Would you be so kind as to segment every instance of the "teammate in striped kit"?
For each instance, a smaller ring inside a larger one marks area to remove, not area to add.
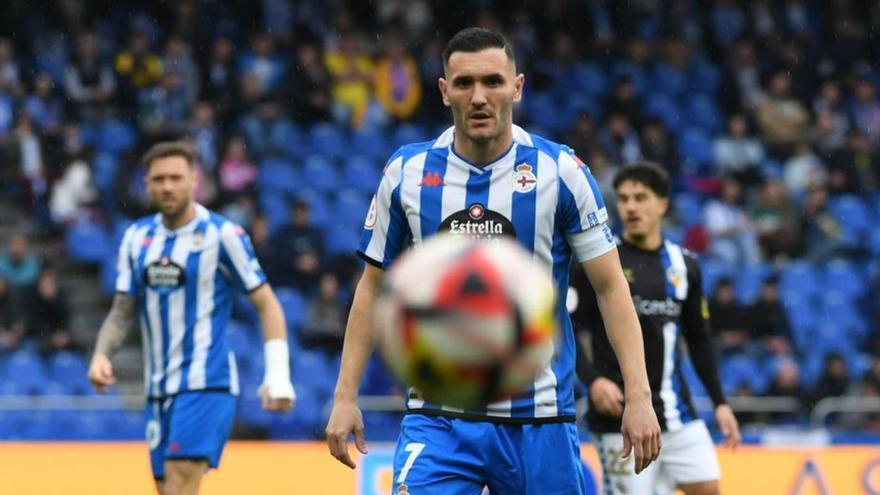
[[[574,325],[592,335],[592,359],[588,359],[582,351],[578,355],[578,375],[589,387],[588,424],[595,437],[603,467],[605,494],[667,494],[681,488],[687,495],[710,495],[719,493],[720,471],[711,438],[703,421],[697,418],[681,368],[680,339],[686,340],[696,370],[716,406],[716,419],[728,445],[735,448],[740,440],[738,425],[722,391],[708,325],[708,315],[702,292],[701,277],[697,260],[676,244],[662,237],[662,219],[668,207],[669,180],[665,171],[655,164],[643,163],[625,167],[615,178],[618,211],[624,223],[622,238],[618,242],[621,262],[631,290],[644,335],[645,353],[655,409],[663,430],[663,450],[657,461],[636,477],[631,461],[619,457],[624,442],[620,435],[624,383],[599,314],[596,296],[588,281],[574,269],[571,282],[579,295],[578,306],[573,315]]]
[[[368,263],[357,288],[346,333],[342,364],[327,432],[330,451],[338,460],[354,468],[345,443],[353,432],[358,450],[366,454],[361,413],[356,404],[358,386],[371,350],[369,325],[373,300],[384,270],[410,245],[441,231],[487,239],[511,235],[551,270],[560,289],[568,288],[568,267],[573,253],[582,264],[603,300],[603,314],[616,316],[607,323],[626,374],[629,393],[623,427],[624,435],[633,447],[638,468],[644,468],[659,453],[659,426],[651,405],[638,323],[608,228],[603,201],[587,167],[575,158],[571,149],[526,132],[512,123],[512,106],[520,98],[525,76],[517,75],[510,44],[500,35],[484,29],[468,28],[453,36],[444,52],[445,77],[438,82],[444,103],[452,109],[454,125],[433,141],[404,146],[391,156],[367,217],[358,254]],[[410,390],[394,461],[394,494],[477,495],[485,486],[497,494],[576,494],[584,491],[573,397],[575,338],[563,301],[556,310],[561,334],[555,358],[528,389],[508,401],[490,404],[479,410],[462,410],[425,402],[417,390]]]
[[[89,371],[89,378],[99,391],[116,382],[109,357],[122,343],[137,318],[140,322],[144,352],[147,424],[146,433],[154,476],[160,495],[197,494],[201,478],[209,467],[216,468],[233,423],[238,383],[235,359],[226,341],[226,330],[236,289],[247,292],[260,315],[265,342],[266,373],[260,391],[263,408],[273,411],[289,411],[295,398],[289,370],[289,356],[283,312],[254,254],[250,241],[243,229],[193,201],[196,178],[193,169],[193,156],[185,144],[170,142],[153,145],[143,159],[147,168],[146,187],[159,213],[137,221],[127,229],[119,249],[117,292],[111,309],[100,330]]]

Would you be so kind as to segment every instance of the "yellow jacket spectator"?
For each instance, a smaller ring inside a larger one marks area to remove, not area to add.
[[[339,50],[325,54],[325,65],[332,78],[332,95],[336,112],[341,108],[350,113],[350,122],[356,127],[362,124],[367,113],[371,97],[371,85],[373,77],[374,64],[371,58],[363,50],[359,39],[350,33],[342,36]]]
[[[421,84],[417,65],[414,59],[407,55],[401,43],[397,39],[389,42],[384,56],[379,60],[375,73],[375,84],[376,96],[386,113],[400,120],[408,120],[417,109],[421,98]]]
[[[149,39],[144,33],[134,32],[131,37],[128,49],[117,54],[114,61],[114,66],[123,92],[128,94],[122,95],[124,100],[136,100],[138,90],[156,84],[161,80],[163,73],[163,65],[160,57],[150,52]]]

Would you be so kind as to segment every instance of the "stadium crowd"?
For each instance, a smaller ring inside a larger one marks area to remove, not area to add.
[[[871,1],[787,2],[718,0],[617,2],[558,0],[541,2],[377,0],[371,2],[306,0],[131,2],[50,2],[53,7],[39,12],[13,0],[0,16],[0,65],[0,182],[4,199],[26,211],[38,240],[64,239],[70,261],[100,267],[105,289],[112,291],[115,247],[127,222],[148,211],[139,154],[157,140],[184,137],[200,152],[198,200],[244,226],[285,308],[292,333],[294,379],[302,400],[295,415],[317,415],[330,396],[353,281],[360,267],[353,255],[362,221],[385,160],[400,143],[431,139],[451,121],[435,86],[444,69],[440,55],[446,36],[468,23],[505,31],[516,47],[518,70],[526,74],[526,91],[514,121],[531,131],[569,144],[590,167],[610,204],[614,171],[635,160],[653,160],[670,171],[676,188],[667,233],[701,256],[725,389],[734,396],[791,396],[803,401],[804,410],[824,397],[848,394],[880,396],[880,204],[880,4]],[[59,280],[54,260],[36,260],[23,233],[11,237],[0,263],[0,342],[6,360],[29,340],[44,353],[82,348],[71,337],[64,289],[73,290],[75,281]],[[256,387],[261,372],[253,316],[243,306],[229,335],[239,353],[245,392]],[[396,386],[371,365],[365,391],[388,394]],[[263,422],[255,402],[247,396],[242,404],[242,421]],[[862,416],[852,423],[880,430],[880,416]],[[297,372],[323,365],[328,373]]]

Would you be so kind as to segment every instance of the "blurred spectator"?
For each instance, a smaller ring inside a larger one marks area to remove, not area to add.
[[[850,126],[848,116],[843,106],[843,101],[839,82],[835,80],[830,80],[823,83],[818,97],[813,101],[813,110],[816,116],[816,121],[812,133],[812,142],[821,152],[826,154],[831,152],[843,144],[843,140]]]
[[[809,187],[817,185],[825,185],[827,181],[827,171],[817,155],[813,151],[809,144],[805,143],[798,143],[795,148],[793,155],[788,159],[784,166],[784,179],[787,190],[796,197],[801,197]]]
[[[191,49],[181,37],[177,36],[172,36],[165,42],[165,49],[162,60],[163,72],[176,74],[180,79],[186,105],[191,106],[197,101],[199,93],[200,75],[198,67],[192,57]]]
[[[76,350],[80,347],[74,342],[70,334],[69,327],[70,314],[66,299],[61,289],[57,273],[52,269],[46,269],[40,274],[35,288],[28,301],[28,334],[39,340],[42,352],[47,354],[54,351],[69,350]]]
[[[9,134],[13,127],[15,120],[15,96],[6,88],[4,80],[0,79],[0,146],[9,138]]]
[[[67,99],[71,102],[78,117],[88,121],[92,121],[106,116],[108,112],[108,104],[114,96],[116,85],[112,67],[100,58],[96,38],[93,33],[87,32],[80,35],[77,40],[77,49],[65,71],[64,88]]]
[[[242,118],[240,128],[243,133],[249,151],[258,156],[271,156],[281,154],[285,151],[285,147],[291,145],[286,140],[282,128],[287,124],[282,118],[280,105],[268,98],[262,98],[259,102],[255,102],[249,105],[250,109]],[[246,79],[247,82],[253,79]]]
[[[861,194],[875,192],[880,188],[880,150],[872,151],[867,136],[857,129],[852,129],[846,137],[845,145],[831,155],[828,161],[829,177],[829,192],[834,195],[841,194]]]
[[[279,265],[284,263],[287,258],[276,255],[275,246],[271,239],[269,222],[266,216],[262,214],[255,214],[252,219],[248,229],[254,249],[254,251],[270,282],[274,285],[278,283],[280,277],[286,275],[279,272]]]
[[[299,335],[299,340],[304,347],[319,349],[331,355],[336,355],[341,352],[345,331],[345,325],[347,317],[346,307],[339,301],[339,285],[336,276],[330,273],[326,273],[320,276],[317,298],[308,306],[306,322]]]
[[[800,368],[796,361],[788,357],[782,357],[780,361],[776,374],[772,377],[770,385],[765,395],[772,397],[786,397],[796,399],[804,403],[808,402],[809,398],[809,394],[804,389],[801,382],[800,373]],[[783,420],[790,421],[796,419],[799,414],[781,413],[770,415],[775,420]]]
[[[39,209],[39,204],[45,196],[47,191],[45,153],[44,143],[39,135],[34,131],[32,123],[27,114],[21,114],[16,123],[15,132],[7,150],[6,160],[8,165],[17,166],[18,178],[22,181],[23,189],[19,191],[21,200],[26,207]]]
[[[148,214],[152,209],[149,197],[144,186],[146,178],[146,168],[136,156],[124,156],[121,162],[119,173],[114,185],[114,196],[117,209],[128,218],[138,218]]]
[[[596,131],[594,118],[586,112],[582,112],[578,116],[574,123],[568,131],[564,140],[575,152],[579,156],[588,156],[596,150],[601,149],[596,140]]]
[[[710,235],[710,250],[713,256],[733,266],[739,267],[759,261],[759,254],[751,220],[741,206],[742,188],[738,181],[732,177],[726,177],[722,183],[721,198],[710,200],[704,211],[704,223]]]
[[[252,52],[243,55],[239,63],[242,77],[247,78],[253,78],[256,82],[259,96],[265,96],[275,89],[282,79],[284,74],[284,65],[282,59],[275,52],[274,41],[268,33],[260,33],[255,36],[252,43]]]
[[[202,80],[200,85],[203,99],[214,104],[221,122],[223,122],[230,117],[232,113],[237,113],[238,109],[234,109],[233,105],[237,100],[238,79],[235,66],[235,48],[231,40],[225,37],[219,37],[214,40],[210,50],[210,54],[201,70]]]
[[[255,166],[248,156],[247,149],[244,139],[239,136],[234,136],[228,141],[223,158],[218,168],[221,191],[226,194],[233,195],[249,190],[256,183],[257,177],[257,170]]]
[[[200,162],[205,166],[206,170],[212,173],[217,170],[218,160],[218,153],[221,139],[220,130],[216,124],[214,108],[210,102],[202,101],[195,105],[192,120],[188,125],[187,133],[195,145],[194,147],[200,159]]]
[[[331,96],[330,91],[331,85],[330,76],[322,62],[320,53],[318,48],[311,44],[305,44],[298,47],[296,63],[287,70],[287,79],[283,87],[284,100],[290,116],[300,123],[308,125],[316,122],[331,120]]]
[[[606,204],[616,204],[613,200],[616,196],[615,188],[613,184],[614,178],[620,168],[610,163],[609,163],[602,149],[594,148],[587,156],[586,164],[597,183],[601,194]],[[617,215],[616,208],[611,208],[611,213],[616,216]]]
[[[19,292],[27,290],[33,286],[40,272],[40,264],[36,256],[30,248],[28,239],[24,234],[18,233],[10,237],[7,250],[0,257],[0,276],[6,280],[13,291]]]
[[[623,77],[616,83],[612,92],[605,103],[604,114],[609,115],[616,113],[622,113],[634,127],[641,128],[644,121],[644,116],[642,112],[641,104],[637,97],[635,85],[630,77]]]
[[[713,146],[713,155],[718,175],[732,175],[745,184],[754,184],[759,180],[761,175],[759,167],[765,156],[765,150],[760,141],[750,133],[746,117],[742,114],[733,114],[728,120],[727,134],[715,139]]]
[[[870,81],[864,79],[857,82],[854,89],[854,98],[851,105],[852,118],[856,128],[862,131],[867,138],[869,143],[873,143],[872,148],[876,150],[880,145],[880,111],[880,101],[877,100],[875,88]]]
[[[797,254],[800,244],[799,214],[796,207],[789,197],[781,180],[769,177],[764,183],[757,199],[751,209],[751,213],[759,243],[766,258],[771,259],[781,256],[792,258]]]
[[[175,72],[167,72],[162,75],[161,84],[142,89],[139,96],[138,117],[138,122],[142,131],[154,140],[164,140],[176,138],[184,131],[190,108],[187,104],[186,88],[180,74]]]
[[[0,349],[5,350],[18,348],[20,344],[25,332],[24,320],[20,310],[20,304],[16,295],[11,289],[6,279],[0,275]]]
[[[840,225],[828,211],[828,193],[826,187],[815,185],[808,190],[806,198],[802,205],[801,228],[801,238],[806,248],[806,257],[815,262],[823,262],[836,254],[842,247],[842,233]]]
[[[332,78],[332,93],[334,104],[333,113],[336,121],[343,124],[350,124],[357,128],[365,121],[371,98],[371,87],[373,76],[373,62],[364,48],[363,43],[360,36],[353,33],[344,33],[341,38],[339,49],[326,53],[324,62]]]
[[[725,110],[730,114],[743,108],[752,109],[764,98],[764,92],[761,83],[762,68],[759,64],[760,60],[756,55],[753,40],[746,38],[740,38],[731,48],[728,55],[725,59],[727,63],[724,85],[720,94]]]
[[[438,122],[445,122],[448,117],[447,110],[443,103],[437,87],[438,79],[444,75],[442,52],[445,44],[441,38],[432,36],[427,39],[423,47],[418,61],[419,65],[420,79],[422,83],[422,93],[424,97],[419,109],[421,118],[431,123]]]
[[[246,229],[250,229],[252,223],[257,216],[257,208],[253,197],[248,194],[241,194],[235,198],[232,202],[227,202],[226,206],[221,210],[221,214],[235,224],[241,226]]]
[[[393,36],[386,39],[385,53],[377,62],[374,75],[376,97],[385,112],[399,121],[405,121],[410,119],[416,111],[421,100],[421,84],[417,65],[414,59],[406,53],[404,46],[400,40]]]
[[[850,380],[846,364],[842,356],[836,353],[831,353],[825,357],[825,363],[823,371],[816,384],[813,391],[813,403],[817,402],[826,397],[838,397],[844,395],[847,391],[850,385]]]
[[[129,37],[128,47],[116,55],[114,65],[117,76],[118,88],[119,109],[133,108],[137,102],[142,90],[158,83],[162,80],[163,70],[161,59],[155,54],[151,52],[149,35],[141,29],[136,29]]]
[[[98,193],[94,186],[90,168],[87,162],[81,158],[69,164],[61,177],[52,186],[49,203],[49,209],[52,221],[57,224],[71,224],[83,213],[83,208],[96,200]]]
[[[641,138],[641,145],[642,159],[652,161],[662,166],[669,173],[671,177],[678,177],[680,170],[680,160],[676,145],[673,143],[667,130],[659,120],[652,119],[647,121],[642,129]]]
[[[769,80],[767,94],[755,107],[755,118],[758,124],[762,138],[771,154],[778,158],[785,158],[790,154],[796,144],[804,139],[808,131],[809,117],[808,112],[800,102],[791,96],[792,81],[790,76],[784,72],[775,72]]]
[[[0,38],[0,80],[5,88],[15,97],[19,97],[23,95],[24,89],[20,75],[18,64],[11,41],[6,38]]]
[[[323,232],[311,224],[309,204],[298,201],[292,207],[290,222],[279,229],[272,239],[274,253],[283,253],[284,259],[280,261],[283,265],[278,273],[276,285],[294,287],[307,294],[311,294],[315,288],[322,263],[322,256],[324,252],[324,245]]]
[[[36,75],[34,82],[34,92],[25,100],[24,108],[38,131],[45,136],[56,136],[60,134],[64,117],[64,101],[57,93],[50,75],[43,72]]]
[[[745,310],[736,299],[731,279],[724,278],[718,282],[709,301],[710,322],[713,334],[717,337],[720,344],[721,352],[726,355],[736,353],[742,353],[746,351],[750,341],[750,334],[745,327],[746,322],[743,316]]]
[[[792,352],[792,334],[788,319],[779,297],[778,278],[770,277],[764,283],[758,298],[749,309],[749,324],[752,338],[761,341],[765,351],[774,354],[788,354]]]
[[[623,165],[637,161],[641,158],[641,149],[638,135],[632,127],[626,116],[621,113],[615,113],[609,116],[607,126],[599,133],[599,141],[603,150],[611,163],[619,165]]]

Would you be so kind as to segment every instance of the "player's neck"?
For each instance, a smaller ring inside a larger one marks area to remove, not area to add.
[[[479,143],[468,138],[462,133],[456,133],[453,142],[453,148],[456,154],[470,162],[478,166],[482,166],[487,165],[495,161],[508,151],[512,143],[512,131],[509,127],[508,130],[497,137],[485,143]]]
[[[623,232],[622,237],[626,242],[642,250],[651,251],[659,249],[663,243],[662,231],[658,230],[645,235],[634,235],[626,231]]]
[[[190,223],[196,217],[196,209],[194,203],[190,203],[182,212],[176,215],[162,215],[163,226],[169,230],[176,230]]]

